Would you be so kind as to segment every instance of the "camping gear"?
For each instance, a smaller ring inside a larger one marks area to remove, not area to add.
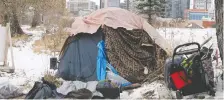
[[[113,99],[117,99],[120,95],[120,86],[119,88],[118,84],[114,83],[110,80],[103,80],[105,81],[101,81],[97,84],[96,89],[98,91],[103,94],[103,97],[106,98]]]
[[[208,55],[204,54],[206,55],[202,55],[201,50],[200,44],[199,44],[195,42],[192,43],[188,43],[181,45],[177,46],[174,50],[173,56],[172,59],[167,60],[165,66],[165,71],[169,71],[164,73],[166,74],[164,75],[168,75],[171,77],[165,76],[165,81],[167,84],[169,89],[170,88],[176,91],[177,98],[182,98],[182,96],[190,95],[193,94],[198,93],[205,92],[209,91],[213,96],[214,92],[207,79],[207,73],[206,73],[202,64],[202,58]],[[194,45],[198,47],[196,48],[186,50],[178,51],[177,53],[177,50],[183,47],[186,47],[191,46]],[[182,58],[182,56],[189,56],[186,58]],[[189,68],[190,69],[191,73],[188,72]],[[175,57],[176,56],[179,58],[175,59]]]
[[[83,17],[77,17],[71,28],[66,30],[71,33],[65,42],[60,54],[58,68],[58,75],[65,80],[70,81],[74,81],[76,80],[85,82],[90,81],[95,81],[104,80],[106,77],[106,70],[109,68],[115,73],[132,83],[136,83],[140,82],[145,79],[148,75],[143,73],[147,70],[148,72],[153,71],[157,69],[156,60],[158,56],[155,52],[156,48],[162,52],[159,56],[164,57],[171,54],[171,47],[159,33],[145,20],[139,16],[128,11],[123,9],[117,8],[106,8],[98,10],[87,16]],[[129,17],[124,17],[124,15]]]

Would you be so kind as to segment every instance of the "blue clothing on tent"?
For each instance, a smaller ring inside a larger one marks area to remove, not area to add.
[[[99,42],[97,46],[98,48],[97,64],[97,79],[100,80],[105,80],[106,78],[106,68],[108,64],[109,69],[112,70],[113,73],[118,74],[118,72],[113,68],[115,67],[113,67],[107,62],[105,52],[105,45],[103,40]]]

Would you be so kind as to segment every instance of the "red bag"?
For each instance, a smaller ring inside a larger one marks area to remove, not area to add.
[[[175,72],[170,75],[177,90],[178,88],[178,90],[181,89],[187,85],[192,83],[191,80],[188,79],[184,71],[178,71],[176,72]]]

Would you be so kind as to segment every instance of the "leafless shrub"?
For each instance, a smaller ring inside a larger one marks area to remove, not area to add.
[[[46,26],[48,26],[46,30],[46,35],[45,33],[41,40],[39,40],[35,41],[34,46],[35,47],[34,50],[35,52],[39,53],[43,52],[46,53],[50,54],[49,53],[54,56],[58,55],[55,53],[60,52],[60,51],[63,45],[65,40],[68,36],[68,33],[64,31],[65,26],[66,27],[70,27],[72,22],[73,22],[73,20],[60,17],[56,17],[54,18],[50,18],[52,19],[47,22],[49,23],[46,23]]]

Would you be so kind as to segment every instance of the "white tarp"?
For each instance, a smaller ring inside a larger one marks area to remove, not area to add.
[[[5,99],[14,98],[22,95],[23,94],[21,90],[22,89],[20,89],[13,85],[9,83],[9,79],[6,77],[0,77],[0,99]]]
[[[2,27],[0,24],[0,65],[2,65],[5,59],[4,60],[5,56],[6,44],[7,32],[7,28],[6,27]]]

